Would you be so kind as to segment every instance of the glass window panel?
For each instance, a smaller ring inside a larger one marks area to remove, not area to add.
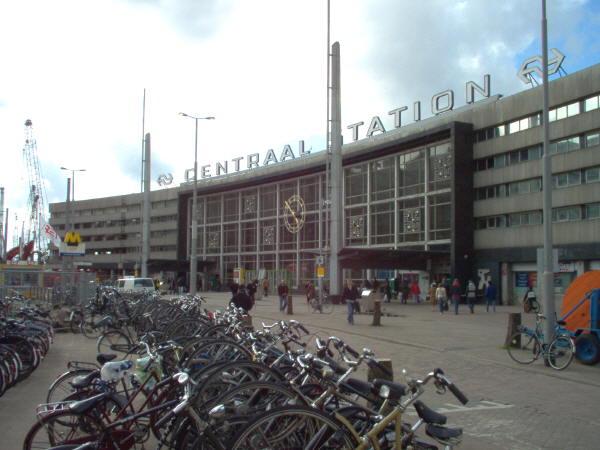
[[[245,252],[257,252],[257,237],[256,233],[257,229],[257,225],[255,221],[250,221],[248,222],[243,222],[240,224],[241,230],[241,242],[240,251]]]
[[[567,140],[562,140],[557,143],[557,151],[558,153],[567,152],[569,149],[569,141]]]
[[[568,139],[568,151],[577,150],[581,148],[580,142],[580,138],[581,137],[577,136]]]
[[[567,106],[567,115],[570,117],[576,115],[580,113],[580,105],[578,101],[577,103],[573,103]]]
[[[268,271],[275,270],[276,268],[276,255],[267,253],[259,253],[259,268],[264,269]],[[278,284],[280,280],[276,281],[272,280],[270,290],[272,292],[276,292],[274,284]]]
[[[573,220],[571,221],[577,220],[581,220],[581,208],[578,206],[574,206],[576,207],[573,207],[568,210],[569,220]]]
[[[242,191],[241,196],[241,220],[255,219],[257,216],[258,201],[257,192],[257,188]]]
[[[541,158],[542,154],[542,146],[536,146],[528,149],[528,160],[539,159]]]
[[[500,168],[505,167],[506,163],[506,159],[507,159],[505,154],[500,154],[502,155],[498,155],[494,156],[494,163],[493,167],[498,168]]]
[[[361,165],[350,167],[345,170],[344,180],[345,204],[348,205],[352,205],[362,203],[366,203],[367,199],[367,182],[368,164],[361,164]]]
[[[223,228],[223,249],[224,253],[238,253],[239,251],[238,235],[239,235],[239,223],[232,223],[230,224],[225,224]]]
[[[297,233],[290,232],[287,228],[285,224],[285,219],[281,219],[279,227],[279,237],[280,241],[279,246],[280,249],[293,250],[297,249]]]
[[[317,213],[313,213],[311,214],[306,214],[305,218],[305,222],[303,226],[299,231],[300,237],[300,248],[305,249],[319,249],[318,219],[319,217]]]
[[[561,173],[563,174],[558,174],[554,176],[555,183],[554,184],[556,188],[560,188],[565,187],[568,185],[568,177],[566,173]]]
[[[596,167],[592,168],[586,169],[585,174],[585,182],[588,183],[596,182],[600,181],[600,169],[599,167]]]
[[[449,143],[443,143],[429,148],[429,189],[432,191],[449,188],[451,183],[453,163],[451,148]]]
[[[585,100],[585,111],[591,111],[598,108],[598,101],[599,97],[598,96],[594,96]]]
[[[497,217],[497,223],[498,227],[506,227],[506,216],[502,215]]]
[[[538,211],[535,211],[529,214],[529,224],[534,225],[540,225],[542,222],[542,213]]]
[[[541,123],[541,114],[539,113],[530,117],[530,126],[533,127],[539,126]]]
[[[485,141],[487,138],[487,134],[485,129],[484,129],[477,131],[476,138],[478,142],[480,142]]]
[[[299,258],[299,277],[301,281],[302,287],[309,280],[313,281],[317,286],[316,267],[315,265],[316,261],[316,256],[310,253],[300,253]]]
[[[499,197],[503,197],[507,195],[506,189],[506,185],[504,184],[498,186],[498,195]]]
[[[346,245],[367,245],[367,218],[366,216],[367,212],[366,207],[356,207],[354,208],[346,209],[345,216],[345,241]]]
[[[288,287],[292,287],[293,281],[295,277],[296,269],[296,253],[281,253],[279,259],[279,269],[282,270],[287,271],[287,274],[282,278],[285,278],[288,285]],[[278,285],[281,280],[277,280],[277,285]],[[275,285],[272,289],[276,289]]]
[[[373,201],[382,200],[394,197],[395,193],[395,158],[388,158],[376,161],[370,163],[371,200]]]
[[[316,211],[320,209],[319,202],[320,176],[316,176],[300,178],[300,196],[303,198],[305,205],[307,211]]]
[[[269,217],[275,217],[277,214],[277,185],[272,185],[270,186],[264,186],[260,188],[260,218]]]
[[[588,219],[596,219],[600,218],[600,203],[594,203],[596,204],[591,204],[585,205],[586,217]]]
[[[370,215],[369,214],[370,224],[371,244],[385,244],[394,242],[394,204],[390,202],[389,203],[377,204],[371,206]]]
[[[529,118],[524,118],[519,121],[519,127],[520,131],[522,131],[528,129],[529,127],[530,121],[529,123]]]
[[[242,268],[243,268],[247,271],[253,271],[257,270],[256,256],[257,255],[254,254],[250,255],[240,255],[240,260]]]
[[[239,220],[239,192],[229,193],[224,195],[223,208],[224,206],[224,222],[230,222]]]
[[[600,144],[600,133],[592,133],[594,134],[590,134],[586,135],[586,147],[591,147],[596,146]]]
[[[499,137],[504,136],[505,134],[505,125],[503,124],[496,127],[495,128],[495,135]]]
[[[553,109],[549,110],[549,121],[552,122],[558,119],[556,119],[557,114],[557,110],[556,109]]]
[[[220,253],[220,243],[221,245],[220,238],[221,240],[220,226],[207,226],[206,229],[206,252],[211,254]]]
[[[518,151],[513,151],[515,152],[510,152],[508,156],[509,156],[509,164],[516,164],[520,162],[520,152]]]
[[[560,120],[566,118],[567,116],[567,108],[566,106],[562,106],[564,107],[557,108],[556,115],[556,120]]]
[[[429,210],[430,236],[430,240],[446,239],[450,238],[451,222],[450,194],[444,194],[440,195],[429,196],[429,201],[430,205]]]
[[[508,127],[509,129],[509,134],[511,134],[515,133],[519,131],[519,121],[517,120],[518,121],[511,122]]]
[[[549,144],[549,148],[550,154],[556,154],[558,151],[558,143],[554,142]]]
[[[259,247],[261,251],[272,251],[276,250],[276,230],[276,222],[275,218],[270,220],[260,220],[259,239]]]
[[[487,128],[486,131],[486,137],[489,141],[489,139],[493,139],[495,136],[494,128]]]
[[[407,242],[424,241],[425,235],[424,198],[422,197],[398,201],[398,229],[397,233],[399,242]]]
[[[581,172],[579,171],[573,171],[568,173],[568,184],[571,185],[577,185],[581,183]]]
[[[219,223],[221,220],[221,206],[222,204],[221,199],[221,195],[211,196],[207,198],[207,210],[206,214],[207,218],[207,223]]]
[[[425,153],[423,149],[403,154],[399,156],[398,184],[399,190],[399,196],[411,195],[424,192],[425,174]]]

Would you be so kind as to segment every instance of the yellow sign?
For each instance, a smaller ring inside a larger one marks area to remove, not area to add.
[[[317,266],[317,276],[320,277],[324,277],[325,275],[325,267],[323,266]]]
[[[67,232],[64,241],[67,245],[79,245],[81,242],[81,238],[78,232]]]

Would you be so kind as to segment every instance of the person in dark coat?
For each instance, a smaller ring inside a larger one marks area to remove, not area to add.
[[[278,294],[280,302],[280,311],[282,312],[286,309],[287,303],[287,298],[289,291],[288,287],[285,281],[286,280],[281,280],[280,284],[278,286]]]
[[[251,310],[253,306],[253,304],[250,296],[246,292],[246,290],[242,285],[238,290],[236,294],[232,297],[231,302],[238,308],[243,308],[247,312]]]
[[[486,312],[490,312],[489,311],[490,304],[493,308],[493,312],[496,312],[496,301],[497,289],[495,285],[493,283],[491,279],[490,279],[485,290],[486,308]]]
[[[342,295],[342,297],[345,302],[347,306],[347,319],[349,324],[354,325],[353,313],[354,315],[355,304],[359,296],[358,290],[353,284],[351,280],[347,280]]]

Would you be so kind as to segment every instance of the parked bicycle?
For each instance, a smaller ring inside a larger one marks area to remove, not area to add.
[[[536,325],[533,330],[524,326],[519,326],[516,333],[511,336],[507,350],[510,357],[519,364],[529,364],[541,357],[553,368],[557,370],[562,370],[568,367],[573,359],[575,351],[575,346],[569,331],[564,328],[565,322],[560,320],[555,322],[555,336],[549,344],[543,333],[543,321],[547,318],[541,314],[536,314]]]
[[[309,300],[308,304],[309,312],[315,313],[330,314],[334,311],[334,305],[330,299],[327,295],[322,295]]]

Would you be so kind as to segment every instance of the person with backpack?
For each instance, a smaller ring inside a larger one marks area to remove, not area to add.
[[[490,304],[493,308],[493,312],[496,312],[496,301],[497,289],[495,285],[493,284],[492,279],[488,280],[487,286],[485,290],[486,308],[486,312],[490,312],[489,311]]]

